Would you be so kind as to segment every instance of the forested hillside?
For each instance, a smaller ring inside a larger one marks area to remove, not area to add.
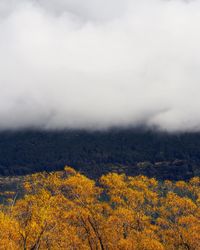
[[[90,250],[192,250],[200,250],[200,178],[196,177],[187,182],[181,181],[174,182],[168,181],[161,183],[155,179],[142,176],[131,177],[123,174],[110,173],[101,177],[98,181],[91,180],[67,166],[64,171],[49,173],[40,173],[28,176],[24,182],[24,188],[25,196],[19,200],[14,193],[12,199],[4,200],[4,205],[0,205],[0,249],[5,250],[19,250],[23,249],[36,250],[46,250],[50,249],[59,250],[63,249]]]
[[[21,175],[45,170],[50,171],[63,169],[66,164],[70,165],[79,170],[88,176],[96,178],[110,171],[124,172],[130,175],[135,175],[142,174],[160,179],[188,179],[194,176],[200,175],[200,133],[170,134],[142,130],[131,129],[127,130],[112,130],[105,132],[69,131],[55,132],[28,131],[14,132],[0,132],[0,175]]]

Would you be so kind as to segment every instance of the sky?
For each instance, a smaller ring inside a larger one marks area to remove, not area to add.
[[[171,132],[182,131],[200,131],[200,0],[34,0],[0,0],[0,130],[11,130],[28,128],[49,129],[105,129],[113,127],[131,127],[143,125],[148,127]]]

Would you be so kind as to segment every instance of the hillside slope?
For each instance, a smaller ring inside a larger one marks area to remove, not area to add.
[[[31,131],[11,132],[0,132],[0,175],[20,175],[45,170],[49,171],[62,169],[66,164],[80,170],[85,174],[91,177],[97,177],[108,171],[112,171],[125,172],[130,175],[144,174],[148,176],[154,176],[160,179],[187,179],[200,174],[200,133],[170,134],[140,130],[131,129],[127,130],[113,130],[105,132],[66,131],[58,132]]]

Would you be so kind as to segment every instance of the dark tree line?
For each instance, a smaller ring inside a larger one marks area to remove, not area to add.
[[[66,164],[74,167],[90,177],[97,177],[109,171],[124,172],[129,175],[134,175],[143,174],[151,177],[153,176],[162,179],[188,179],[194,176],[200,175],[200,133],[169,134],[143,130],[129,129],[125,130],[113,130],[101,132],[72,131],[48,132],[34,131],[0,132],[0,175],[20,175],[47,170],[45,171],[61,170]]]

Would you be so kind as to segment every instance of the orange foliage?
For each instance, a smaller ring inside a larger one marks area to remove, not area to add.
[[[91,180],[67,166],[64,171],[52,173],[41,173],[30,176],[24,181],[25,196],[22,198],[4,205],[0,206],[0,249],[5,250],[13,250],[24,249],[28,250],[51,249],[59,250],[66,249],[117,250],[173,250],[177,249],[182,250],[186,249],[191,250],[200,250],[200,178],[196,177],[187,182],[182,181],[176,182],[166,181],[161,184],[157,180],[143,176],[131,177],[121,174],[111,173],[101,177],[97,184],[94,180]]]

